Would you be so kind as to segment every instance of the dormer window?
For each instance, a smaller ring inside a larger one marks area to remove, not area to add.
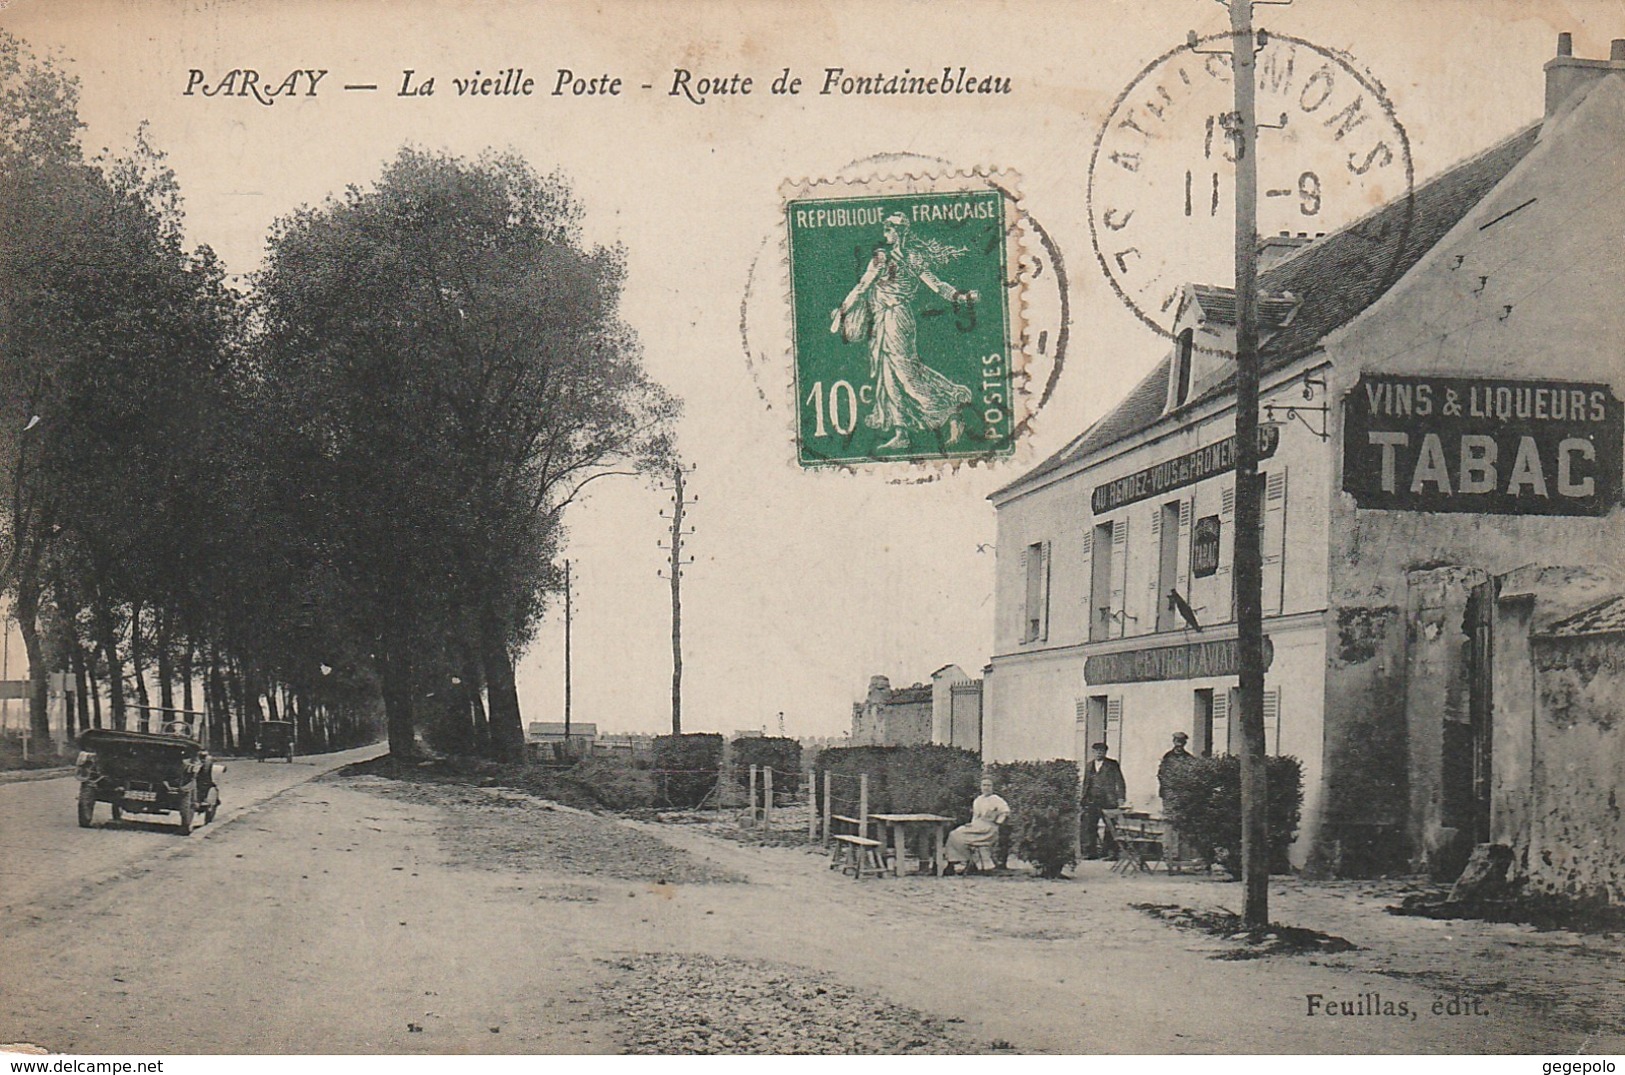
[[[1188,400],[1191,386],[1194,343],[1194,329],[1187,328],[1178,334],[1170,372],[1169,410],[1179,407]]]

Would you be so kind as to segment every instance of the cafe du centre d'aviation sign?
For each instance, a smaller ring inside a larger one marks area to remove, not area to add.
[[[1439,512],[1603,516],[1620,500],[1625,448],[1625,410],[1606,384],[1573,382],[1364,374],[1344,400],[1344,490],[1353,495],[1359,508]]]

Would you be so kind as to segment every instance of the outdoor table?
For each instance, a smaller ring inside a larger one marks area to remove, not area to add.
[[[893,851],[894,871],[900,875],[908,829],[912,826],[928,827],[932,834],[932,872],[940,877],[944,866],[943,855],[946,836],[954,819],[935,814],[921,813],[904,814],[870,814],[871,818],[886,826],[886,835],[882,840],[883,846],[890,846]]]

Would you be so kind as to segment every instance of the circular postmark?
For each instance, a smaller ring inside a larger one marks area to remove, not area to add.
[[[1054,389],[1068,344],[1068,301],[1064,261],[1050,236],[1023,207],[1013,176],[1006,172],[957,169],[946,161],[909,154],[886,154],[853,162],[828,179],[785,184],[779,235],[766,238],[751,265],[740,310],[741,343],[760,399],[770,412],[787,393],[795,458],[800,468],[848,470],[900,463],[913,464],[904,480],[929,480],[944,469],[1010,457]],[[777,250],[780,272],[765,271]]]
[[[1147,326],[1172,340],[1186,312],[1191,285],[1233,288],[1235,120],[1229,33],[1222,32],[1171,49],[1146,65],[1117,98],[1095,141],[1088,174],[1087,209],[1091,238],[1101,269],[1119,298]],[[1331,233],[1339,233],[1338,306],[1352,315],[1384,292],[1402,271],[1415,213],[1413,167],[1408,138],[1382,85],[1343,54],[1286,34],[1270,34],[1256,55],[1256,114],[1259,122],[1257,231],[1262,249],[1260,286],[1265,294],[1299,280],[1284,267],[1288,256]],[[1307,296],[1286,294],[1283,311]],[[1207,349],[1229,349],[1209,338]]]

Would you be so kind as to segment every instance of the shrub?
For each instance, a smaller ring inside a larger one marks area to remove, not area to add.
[[[651,773],[616,759],[588,756],[580,761],[563,775],[563,779],[577,786],[597,804],[609,810],[633,810],[654,807],[656,800],[656,781]]]
[[[783,801],[795,795],[801,778],[801,744],[796,738],[752,736],[737,738],[731,742],[733,775],[740,786],[748,788],[751,765],[773,768],[774,773],[775,801]]]
[[[1011,811],[1009,825],[1012,848],[1020,857],[1036,866],[1042,878],[1059,878],[1063,869],[1076,864],[1079,772],[1075,761],[1063,759],[1044,762],[1017,762],[996,764],[988,767],[995,781],[995,791],[1009,803]]]
[[[869,775],[869,812],[930,812],[968,821],[971,802],[977,793],[981,767],[977,753],[959,748],[933,745],[827,748],[818,755],[817,768],[835,773],[832,789],[835,814],[857,815],[860,774]],[[815,793],[822,797],[821,779]]]
[[[1168,821],[1180,831],[1181,836],[1234,875],[1240,875],[1241,828],[1240,758],[1233,755],[1194,758],[1169,775],[1164,802]],[[1290,873],[1287,849],[1296,837],[1303,799],[1301,762],[1293,756],[1271,756],[1266,759],[1268,790],[1267,816],[1271,872]]]
[[[686,808],[697,806],[715,789],[722,765],[723,736],[713,733],[658,736],[655,741],[652,770],[655,775],[658,803]]]

